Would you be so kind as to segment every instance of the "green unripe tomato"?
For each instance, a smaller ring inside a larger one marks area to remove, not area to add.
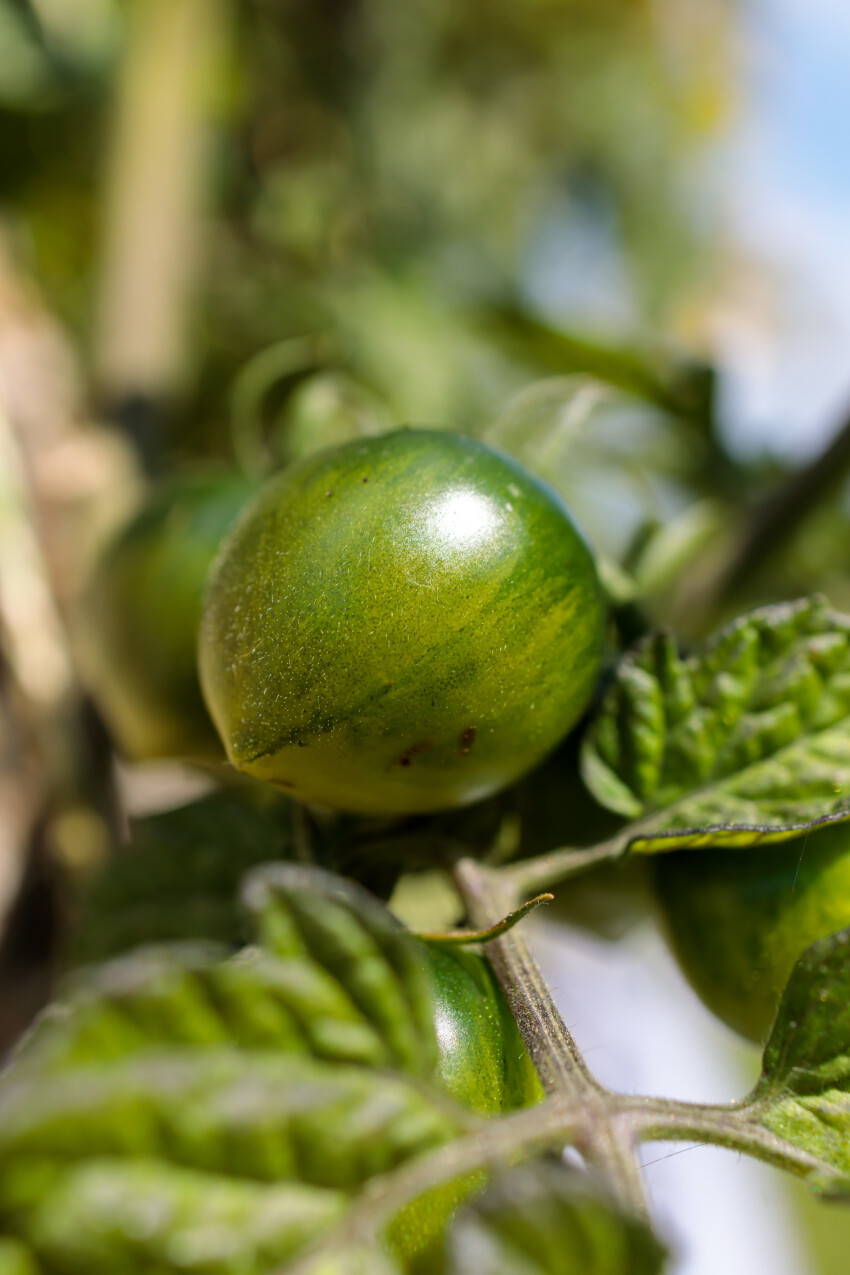
[[[209,568],[224,536],[257,486],[240,474],[210,468],[173,475],[154,490],[140,511],[109,545],[94,573],[80,620],[80,653],[84,672],[93,696],[119,747],[133,759],[221,755],[221,748],[203,702],[198,681],[196,655],[202,599]]]
[[[483,1114],[494,1114],[532,1104],[542,1099],[543,1089],[507,1003],[488,962],[477,954],[433,944],[429,946],[429,965],[434,987],[434,1021],[438,1046],[437,1078],[448,1093],[460,1103]]]
[[[494,1115],[540,1102],[545,1093],[508,1006],[488,962],[472,952],[428,944],[428,964],[432,976],[434,1019],[438,1048],[437,1081],[459,1103],[483,1115]],[[391,1251],[403,1260],[405,1270],[425,1275],[434,1269],[444,1230],[453,1212],[475,1191],[485,1185],[484,1175],[477,1173],[432,1190],[405,1208],[392,1223],[387,1236]]]
[[[540,760],[573,725],[587,703],[599,670],[603,636],[603,608],[593,558],[557,497],[508,458],[473,440],[438,431],[405,430],[349,444],[305,459],[272,480],[239,521],[212,572],[200,634],[200,668],[205,697],[233,765],[304,800],[354,812],[389,815],[433,811],[477,801],[513,781]]]
[[[797,960],[811,943],[850,924],[850,824],[836,824],[772,847],[751,850],[683,852],[658,856],[654,870],[656,889],[671,946],[686,976],[708,1008],[730,1027],[754,1041],[763,1041],[770,1030],[783,989]]]

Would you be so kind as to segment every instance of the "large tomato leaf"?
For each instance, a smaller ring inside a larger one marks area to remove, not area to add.
[[[266,1182],[296,1181],[308,1185],[353,1191],[370,1177],[453,1138],[463,1126],[463,1116],[403,1076],[273,1054],[248,1054],[234,1049],[209,1048],[198,1051],[144,1052],[124,1061],[83,1067],[52,1075],[48,1086],[41,1072],[11,1078],[0,1095],[0,1179],[16,1190],[16,1165],[41,1158],[60,1164],[90,1158],[158,1159],[175,1165]]]
[[[233,954],[213,945],[184,944],[141,949],[71,979],[69,1000],[50,1009],[26,1043],[17,1062],[33,1059],[56,1068],[100,1062],[154,1046],[215,1047],[231,1044],[245,1050],[280,1050],[326,1060],[398,1069],[423,1078],[432,1073],[436,1057],[429,978],[418,943],[385,908],[359,887],[319,870],[288,864],[272,864],[248,874],[242,903],[260,943]]]
[[[290,1184],[274,1185],[166,1165],[156,1160],[91,1158],[57,1167],[33,1200],[16,1211],[16,1224],[50,1272],[59,1275],[121,1275],[125,1272],[193,1272],[205,1275],[264,1275],[290,1258],[323,1229],[334,1224],[344,1212],[348,1201],[342,1193]],[[39,1268],[20,1267],[22,1275]]]
[[[237,954],[211,944],[148,948],[76,976],[68,995],[45,1015],[0,1079],[0,1275],[115,1275],[115,1271],[156,1271],[158,1275],[411,1275],[410,1254],[398,1239],[426,1227],[428,1251],[439,1261],[440,1236],[459,1200],[479,1192],[500,1156],[492,1125],[456,1106],[431,1082],[436,1046],[422,945],[365,891],[316,869],[274,863],[249,875],[243,901],[259,942]],[[533,1179],[531,1166],[463,1222],[447,1251],[445,1274],[489,1267],[465,1264],[467,1251],[501,1252],[504,1272],[651,1275],[657,1247],[641,1228],[623,1219],[564,1166],[554,1162]],[[537,1147],[546,1113],[537,1108],[521,1114],[533,1122]],[[415,1220],[419,1201],[426,1201],[428,1222]]]
[[[717,633],[700,653],[682,658],[669,634],[651,635],[623,660],[583,743],[582,776],[598,802],[639,825],[626,832],[631,850],[643,853],[717,845],[746,846],[779,841],[818,824],[850,819],[850,618],[833,613],[819,598],[754,610]]]
[[[49,1009],[0,1077],[0,1235],[0,1257],[12,1275],[46,1268],[52,1272],[147,1270],[261,1275],[322,1236],[348,1213],[363,1185],[477,1126],[478,1121],[428,1085],[436,1058],[430,987],[421,945],[368,893],[320,870],[274,863],[248,876],[242,906],[260,942],[235,954],[214,944],[183,944],[145,948],[74,976],[63,999]],[[390,1256],[381,1256],[362,1269],[393,1271]]]

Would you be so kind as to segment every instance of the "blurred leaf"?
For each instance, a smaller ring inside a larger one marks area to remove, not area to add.
[[[481,1195],[461,1212],[447,1235],[447,1251],[439,1275],[553,1275],[660,1275],[665,1257],[661,1247],[645,1224],[623,1216],[612,1204],[592,1191],[585,1178],[561,1164],[542,1162],[505,1172]]]
[[[231,1175],[192,1171],[148,1160],[124,1161],[93,1159],[61,1169],[43,1196],[21,1216],[22,1230],[56,1275],[121,1275],[125,1272],[196,1272],[205,1275],[266,1275],[275,1265],[286,1261],[314,1236],[335,1223],[347,1204],[341,1193],[289,1184],[280,1186],[241,1180]]]
[[[170,1051],[143,1050],[130,1058],[52,1072],[48,1085],[41,1071],[9,1076],[0,1095],[0,1176],[13,1180],[16,1163],[37,1158],[64,1163],[92,1157],[153,1158],[214,1173],[270,1182],[290,1181],[348,1190],[422,1152],[452,1139],[462,1126],[449,1115],[447,1107],[401,1076],[273,1053],[248,1053],[231,1047],[211,1047]]]
[[[652,635],[623,660],[583,743],[582,775],[597,801],[629,819],[644,821],[629,844],[638,853],[717,845],[744,846],[783,840],[805,828],[850,817],[850,640],[850,620],[831,612],[823,601],[815,599],[756,610],[718,632],[700,654],[682,659],[668,634]]]
[[[360,382],[340,371],[323,371],[306,378],[292,393],[276,431],[281,440],[276,449],[289,460],[297,459],[322,448],[340,445],[354,439],[384,433],[398,425],[381,399]]]
[[[363,1184],[471,1129],[475,1120],[428,1084],[436,1057],[429,977],[420,944],[366,891],[316,869],[277,863],[254,871],[245,889],[246,905],[263,944],[231,955],[211,944],[143,949],[76,976],[69,997],[46,1012],[0,1079],[0,1227],[31,1244],[37,1256],[60,1275],[130,1269],[260,1274],[333,1228]],[[361,1269],[393,1271],[390,1259],[362,1253]]]
[[[3,51],[3,56],[0,60],[0,101],[5,105],[19,105],[33,101],[44,95],[50,81],[50,68],[37,39],[37,35],[17,6],[4,0],[0,5],[0,47]]]
[[[151,1046],[216,1047],[231,1043],[249,1051],[274,1049],[330,1060],[396,1068],[421,1077],[431,1076],[436,1060],[430,981],[418,942],[367,892],[317,869],[281,864],[258,869],[248,878],[244,898],[262,946],[245,949],[226,960],[220,948],[184,945],[137,951],[78,977],[66,1005],[51,1010],[18,1054],[17,1067],[31,1059],[54,1070],[121,1057]]]
[[[815,1156],[823,1164],[823,1181],[819,1183],[814,1172],[815,1185],[850,1193],[850,930],[842,930],[813,944],[796,965],[782,999],[764,1054],[762,1075],[748,1104],[750,1117],[801,1150]],[[844,1182],[834,1182],[835,1175],[840,1175]]]
[[[0,1237],[0,1275],[38,1275],[38,1267],[28,1247],[19,1241]]]
[[[238,885],[249,868],[291,854],[290,807],[283,803],[265,808],[227,793],[218,793],[189,805],[134,822],[130,841],[84,887],[67,959],[73,964],[96,962],[139,945],[185,939],[208,939],[236,945],[246,934],[245,920],[238,903]]]
[[[651,359],[626,348],[594,342],[584,337],[552,327],[517,307],[503,306],[491,310],[484,316],[487,328],[499,339],[504,340],[512,351],[556,376],[580,373],[644,399],[673,414],[689,416],[704,405],[691,389],[687,394],[679,394],[679,386],[686,383],[679,369],[664,368],[660,357],[654,365]]]

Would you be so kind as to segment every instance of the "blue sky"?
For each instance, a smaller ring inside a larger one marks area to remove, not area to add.
[[[773,282],[768,312],[748,317],[724,344],[723,359],[727,372],[727,405],[731,431],[740,446],[800,453],[814,451],[837,426],[850,403],[850,46],[850,2],[842,0],[745,0],[744,78],[743,110],[715,160],[721,183],[721,197],[733,236],[764,265]]]

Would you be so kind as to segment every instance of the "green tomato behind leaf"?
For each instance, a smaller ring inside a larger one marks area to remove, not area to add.
[[[810,944],[850,924],[850,824],[842,823],[804,834],[787,842],[759,849],[689,851],[659,855],[655,862],[655,886],[671,946],[686,976],[707,1007],[734,1030],[755,1041],[763,1041],[770,1030],[782,992],[796,962]]]
[[[438,1045],[437,1082],[459,1103],[482,1115],[497,1115],[537,1103],[544,1098],[543,1088],[510,1010],[488,962],[476,954],[435,944],[428,946],[428,962],[433,984],[434,1023]],[[425,1275],[433,1269],[446,1226],[457,1207],[486,1183],[486,1177],[479,1173],[446,1184],[419,1198],[396,1218],[389,1231],[389,1246],[415,1275]]]
[[[109,546],[95,571],[80,623],[80,654],[90,689],[121,750],[134,759],[180,756],[220,756],[220,747],[202,699],[197,675],[196,648],[203,593],[210,566],[223,538],[255,488],[243,475],[224,470],[201,469],[172,476],[155,489],[141,510]]]
[[[437,1078],[449,1094],[462,1104],[483,1114],[495,1114],[533,1104],[543,1098],[542,1086],[504,996],[487,961],[470,951],[454,950],[435,944],[429,947],[429,963],[434,985],[434,1019],[438,1048]]]
[[[307,458],[272,480],[231,535],[210,579],[200,637],[200,668],[205,697],[234,766],[283,788],[296,799],[365,814],[425,813],[476,802],[512,782],[542,759],[575,723],[589,700],[599,669],[603,638],[603,606],[593,558],[557,497],[508,458],[470,439],[438,431],[407,430],[353,443]]]

